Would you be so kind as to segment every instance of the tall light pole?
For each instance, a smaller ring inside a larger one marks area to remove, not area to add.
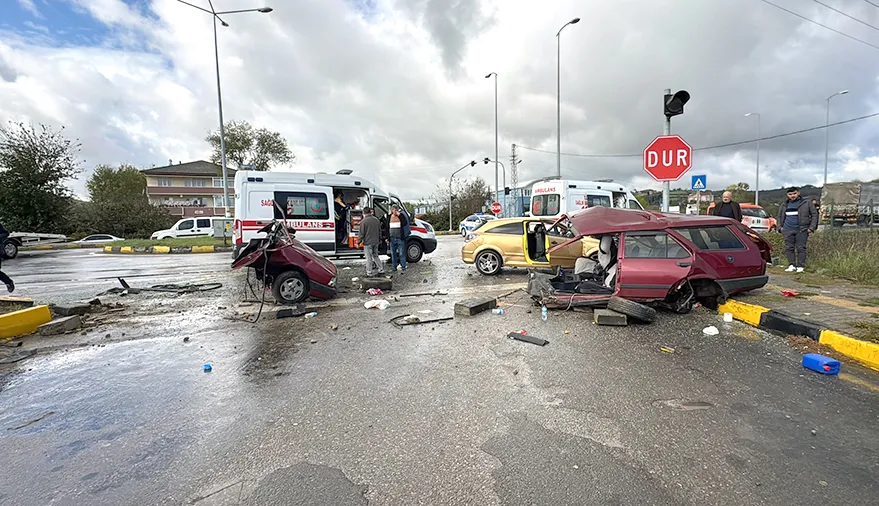
[[[760,123],[761,119],[760,113],[748,113],[744,115],[747,117],[756,116],[757,120],[757,143],[756,166],[755,196],[755,205],[759,205],[759,181],[760,159],[760,149],[761,127]]]
[[[224,214],[225,218],[231,218],[229,200],[227,162],[226,158],[224,125],[220,76],[218,51],[217,30],[217,20],[226,28],[230,25],[218,16],[222,15],[252,12],[269,13],[274,10],[269,7],[223,11],[218,12],[213,9],[212,0],[208,0],[210,10],[192,4],[183,0],[177,0],[179,2],[212,15],[213,27],[213,34],[215,54],[215,62],[217,86],[220,130],[220,142],[221,160],[223,184],[224,206]]]
[[[498,158],[498,99],[497,76],[497,72],[492,72],[485,76],[487,79],[494,75],[495,99],[495,160],[499,159]],[[495,162],[495,189],[497,192],[498,186],[498,164],[499,163]]]
[[[493,161],[497,167],[499,163],[503,170],[503,185],[506,189],[505,170],[505,165],[501,162],[496,159],[493,160],[487,157],[482,160],[486,164]],[[507,206],[506,193],[504,193],[503,200],[503,209],[505,212]],[[497,193],[498,189],[496,187],[496,192],[495,197],[497,197]]]
[[[449,179],[449,232],[452,232],[453,228],[452,217],[452,181],[455,174],[468,167],[472,167],[476,165],[476,161],[471,161],[466,164],[452,173]]]
[[[560,156],[561,150],[560,117],[560,35],[563,29],[569,25],[575,24],[579,22],[580,18],[578,17],[573,19],[561,27],[557,33],[556,38],[557,36],[557,177],[561,177],[561,160]]]
[[[828,167],[829,139],[829,125],[830,103],[831,99],[836,96],[848,94],[850,90],[842,90],[830,96],[826,99],[826,112],[825,135],[825,155],[824,170],[823,187],[827,185]]]

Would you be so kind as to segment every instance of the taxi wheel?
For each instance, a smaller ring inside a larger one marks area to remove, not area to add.
[[[491,275],[495,275],[499,273],[502,265],[502,260],[499,254],[493,251],[488,250],[480,253],[476,258],[475,262],[477,269],[481,274],[490,276]]]

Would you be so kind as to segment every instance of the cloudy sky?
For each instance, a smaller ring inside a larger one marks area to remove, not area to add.
[[[273,6],[274,12],[228,15],[229,27],[220,27],[219,45],[225,116],[282,132],[298,162],[277,170],[328,171],[349,168],[410,200],[431,196],[436,185],[467,161],[494,155],[494,88],[488,72],[498,73],[500,158],[507,163],[512,143],[520,146],[519,182],[555,174],[556,118],[556,31],[574,16],[583,20],[564,29],[561,36],[562,152],[576,154],[638,154],[662,129],[662,89],[686,89],[693,95],[684,115],[674,118],[671,127],[696,149],[757,138],[757,120],[744,113],[759,112],[764,137],[824,125],[826,97],[845,88],[851,93],[832,99],[831,123],[878,112],[879,27],[879,8],[861,0],[821,0],[860,21],[852,20],[812,0],[772,0],[776,4],[875,46],[869,47],[757,0],[264,0],[212,0],[217,11]],[[0,120],[31,121],[62,127],[82,141],[85,174],[71,186],[83,195],[85,178],[96,164],[130,163],[141,167],[206,158],[211,154],[203,136],[218,125],[211,16],[173,0],[0,0]],[[825,132],[820,130],[761,143],[761,188],[822,182]],[[830,128],[829,180],[838,181],[879,178],[879,121],[878,117]],[[707,174],[710,189],[745,180],[753,186],[756,143],[695,152],[693,174]],[[638,188],[661,187],[642,172],[640,156],[602,158],[562,155],[562,174],[571,178],[613,178]],[[494,166],[480,164],[459,174],[494,181]],[[209,0],[190,0],[206,8]]]

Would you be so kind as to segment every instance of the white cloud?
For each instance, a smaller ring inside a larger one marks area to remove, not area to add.
[[[42,16],[35,4],[33,0],[17,0],[19,5],[24,9],[31,13],[34,17],[42,17]]]
[[[877,105],[876,51],[757,2],[746,10],[737,2],[706,2],[702,0],[622,0],[592,3],[564,0],[538,5],[526,0],[403,0],[292,2],[275,0],[273,13],[228,15],[229,27],[219,27],[219,47],[225,116],[278,130],[287,138],[299,161],[290,169],[332,171],[347,167],[410,199],[431,195],[434,186],[470,159],[494,156],[494,94],[487,72],[498,72],[501,161],[508,161],[511,143],[554,151],[556,140],[556,31],[568,20],[579,15],[583,20],[562,33],[562,151],[578,153],[638,153],[662,129],[661,96],[663,88],[688,89],[693,97],[683,116],[674,118],[672,128],[696,148],[754,138],[757,125],[744,112],[760,112],[764,136],[824,124],[824,98],[843,87],[852,92],[833,101],[832,122],[872,112]],[[98,47],[61,47],[32,32],[0,36],[0,118],[25,119],[62,126],[82,140],[87,165],[127,162],[141,166],[208,157],[204,135],[218,124],[211,16],[172,0],[154,0],[142,11],[119,0],[67,0],[111,28],[107,42]],[[761,187],[822,182],[824,134],[817,132],[761,143]],[[830,180],[844,180],[876,171],[876,118],[831,129]],[[753,185],[756,144],[696,152],[693,173],[707,173],[710,187],[718,188],[743,179]],[[640,168],[640,158],[564,158],[561,162],[565,176],[615,179],[639,188],[657,186]],[[555,154],[521,150],[520,182],[555,173]],[[802,8],[789,2],[784,5],[863,39],[874,36],[866,28],[815,7]],[[833,5],[870,23],[879,23],[879,10],[863,2],[848,0]],[[261,7],[260,0],[213,0],[218,10]],[[494,179],[493,167],[480,164],[458,176]],[[843,146],[858,148],[850,159]]]

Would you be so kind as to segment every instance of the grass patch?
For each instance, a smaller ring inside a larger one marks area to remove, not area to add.
[[[828,277],[844,279],[870,285],[879,285],[879,244],[879,229],[826,229],[811,235],[807,243],[807,268],[811,272],[795,275],[796,280],[805,284],[824,285],[812,277],[812,273],[821,274]],[[782,234],[768,233],[763,236],[773,245],[773,255],[777,257],[781,265],[788,266],[784,254],[784,243]]]
[[[852,323],[853,327],[856,329],[853,337],[860,339],[879,343],[879,321],[860,320]]]
[[[129,246],[133,247],[154,246],[184,247],[193,246],[224,246],[224,240],[211,237],[192,237],[190,238],[176,238],[159,240],[135,239],[115,242],[107,245],[118,246]],[[231,245],[231,238],[227,240],[227,245]]]
[[[872,297],[874,298],[870,298],[862,300],[857,304],[861,306],[866,306],[879,307],[879,297]]]

